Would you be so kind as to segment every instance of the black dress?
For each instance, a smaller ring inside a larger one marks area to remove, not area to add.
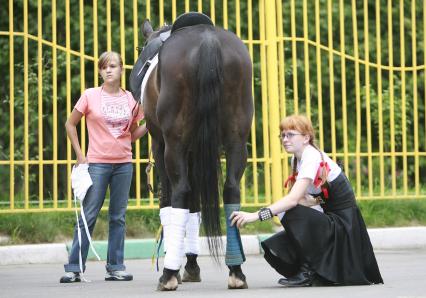
[[[285,230],[272,236],[261,243],[265,252],[264,257],[277,272],[286,277],[291,277],[298,272],[302,263],[307,263],[313,271],[322,278],[334,283],[342,285],[359,285],[383,283],[382,279],[364,221],[355,201],[354,191],[345,175],[341,173],[336,179],[329,183],[329,197],[322,206],[324,213],[305,206],[299,205],[287,211],[281,222]]]

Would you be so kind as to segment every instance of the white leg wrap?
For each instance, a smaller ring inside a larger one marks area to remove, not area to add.
[[[160,218],[161,224],[163,228],[163,249],[165,253],[167,251],[167,247],[168,239],[170,236],[171,213],[172,208],[171,206],[167,207],[164,207],[160,209]]]
[[[184,244],[185,228],[188,221],[189,215],[189,210],[187,209],[171,208],[171,217],[170,232],[170,236],[167,242],[167,252],[165,256],[164,263],[164,267],[168,269],[175,270],[179,270],[181,266],[182,262],[182,253],[184,249]]]
[[[186,226],[185,247],[185,254],[194,254],[199,255],[200,251],[199,238],[199,232],[201,221],[201,215],[200,211],[195,213],[191,213],[189,214],[189,218]]]

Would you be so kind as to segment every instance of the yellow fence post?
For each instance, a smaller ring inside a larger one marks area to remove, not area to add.
[[[413,67],[413,109],[414,117],[413,121],[414,127],[414,147],[415,157],[414,161],[415,181],[415,195],[419,195],[419,187],[420,183],[419,172],[419,153],[418,155],[419,150],[418,127],[419,126],[418,119],[418,103],[417,86],[418,88],[417,81],[417,70]],[[412,65],[414,66],[417,65],[416,30],[416,17],[415,0],[412,0],[411,7],[412,31]]]
[[[376,11],[376,39],[377,63],[378,67],[377,72],[377,80],[378,112],[379,134],[379,143],[380,177],[380,195],[384,196],[385,192],[384,191],[384,154],[383,156],[384,148],[383,123],[383,109],[382,100],[383,102],[382,93],[382,75],[381,60],[382,62],[381,53],[381,34],[380,19],[381,21],[380,12],[380,0],[376,0],[376,5],[375,3]]]
[[[295,7],[295,0],[291,0],[290,6],[291,22],[291,34],[292,56],[292,62],[293,84],[293,97],[294,109],[294,113],[297,114],[299,113],[298,94],[298,77],[297,54],[297,48],[296,31],[296,27],[295,14],[296,16]],[[272,1],[268,1],[266,2],[270,2]],[[269,28],[269,26],[266,27]],[[270,65],[269,62],[268,65]]]
[[[65,26],[66,34],[66,83],[67,87],[66,96],[66,104],[67,118],[70,116],[72,107],[71,106],[72,101],[71,96],[71,61],[70,50],[71,44],[70,46],[71,41],[70,26],[70,1],[66,0],[65,6],[66,16]],[[67,182],[68,180],[67,187],[67,208],[71,208],[72,204],[72,200],[71,181],[70,183],[72,167],[71,169],[72,161],[71,141],[67,137],[67,149],[66,147],[67,153]]]
[[[317,85],[318,119],[319,138],[320,148],[323,149],[324,147],[324,139],[323,118],[322,120],[323,114],[323,110],[322,105],[323,101],[322,96],[322,69],[320,45],[320,11],[319,7],[320,5],[319,0],[315,0],[315,23],[316,31],[315,29],[316,53],[316,61]]]
[[[58,71],[57,54],[57,19],[56,0],[53,0],[51,5],[52,13],[51,23],[52,25],[52,83],[52,108],[53,136],[52,141],[53,139],[53,208],[58,208],[58,123],[57,125],[58,117],[58,107],[57,103],[58,95],[58,80],[57,75]]]
[[[347,102],[346,67],[345,51],[346,51],[345,39],[344,6],[344,0],[339,0],[339,16],[340,38],[341,60],[341,79],[342,85],[341,89],[342,103],[342,110],[343,144],[343,153],[344,157],[343,157],[345,169],[346,172],[349,172],[348,142],[348,131]]]
[[[42,1],[38,0],[38,6],[37,10],[38,20],[38,45],[37,50],[38,72],[37,76],[38,84],[38,152],[39,174],[39,190],[38,194],[39,198],[39,208],[43,210],[44,204],[44,179],[43,158],[44,160],[43,145],[43,83],[42,85],[43,77],[43,61],[42,50],[43,52],[42,43],[42,23]]]
[[[271,158],[270,158],[272,173],[271,177],[272,191],[272,201],[275,201],[281,198],[282,194],[282,177],[281,154],[281,150],[279,140],[277,136],[279,135],[279,109],[278,86],[278,78],[277,63],[278,59],[277,52],[276,17],[276,12],[275,1],[266,0],[265,3],[265,16],[266,24],[265,28],[266,32],[267,50],[267,69],[268,93],[267,91],[269,106],[268,104],[270,124],[269,126],[270,146]]]
[[[29,128],[28,105],[28,84],[29,86],[28,77],[29,72],[28,69],[28,8],[28,1],[24,1],[24,63],[24,203],[25,209],[29,209],[29,147]]]
[[[9,33],[10,31],[9,40],[9,78],[9,117],[10,121],[9,126],[9,157],[10,161],[9,180],[9,185],[10,189],[9,192],[10,206],[10,210],[14,210],[14,202],[15,190],[14,192],[15,184],[15,177],[14,160],[15,156],[14,137],[14,34],[13,36],[14,28],[14,18],[13,1],[11,0],[9,2]]]

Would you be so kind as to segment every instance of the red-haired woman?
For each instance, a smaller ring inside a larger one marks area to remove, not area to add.
[[[258,212],[252,213],[237,211],[231,215],[232,223],[240,227],[247,223],[269,219],[276,215],[282,215],[281,220],[284,230],[261,242],[265,253],[264,257],[275,270],[285,277],[280,279],[279,283],[287,287],[321,285],[359,285],[383,283],[366,227],[360,211],[357,206],[353,190],[347,178],[338,165],[314,144],[315,136],[311,122],[307,117],[299,115],[292,115],[284,119],[280,125],[280,136],[284,149],[289,153],[293,154],[292,163],[293,173],[286,182],[291,188],[288,194],[278,201]],[[320,204],[324,213],[309,207]]]

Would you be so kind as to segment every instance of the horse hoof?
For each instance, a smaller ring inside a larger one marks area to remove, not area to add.
[[[178,281],[176,277],[174,276],[173,276],[166,282],[164,282],[161,277],[160,279],[157,288],[158,291],[175,291],[178,287]]]
[[[199,269],[198,272],[188,272],[185,267],[182,279],[183,282],[201,282],[201,279]]]
[[[228,281],[228,289],[247,289],[248,287],[248,285],[246,281],[239,278],[233,273],[229,276]]]

